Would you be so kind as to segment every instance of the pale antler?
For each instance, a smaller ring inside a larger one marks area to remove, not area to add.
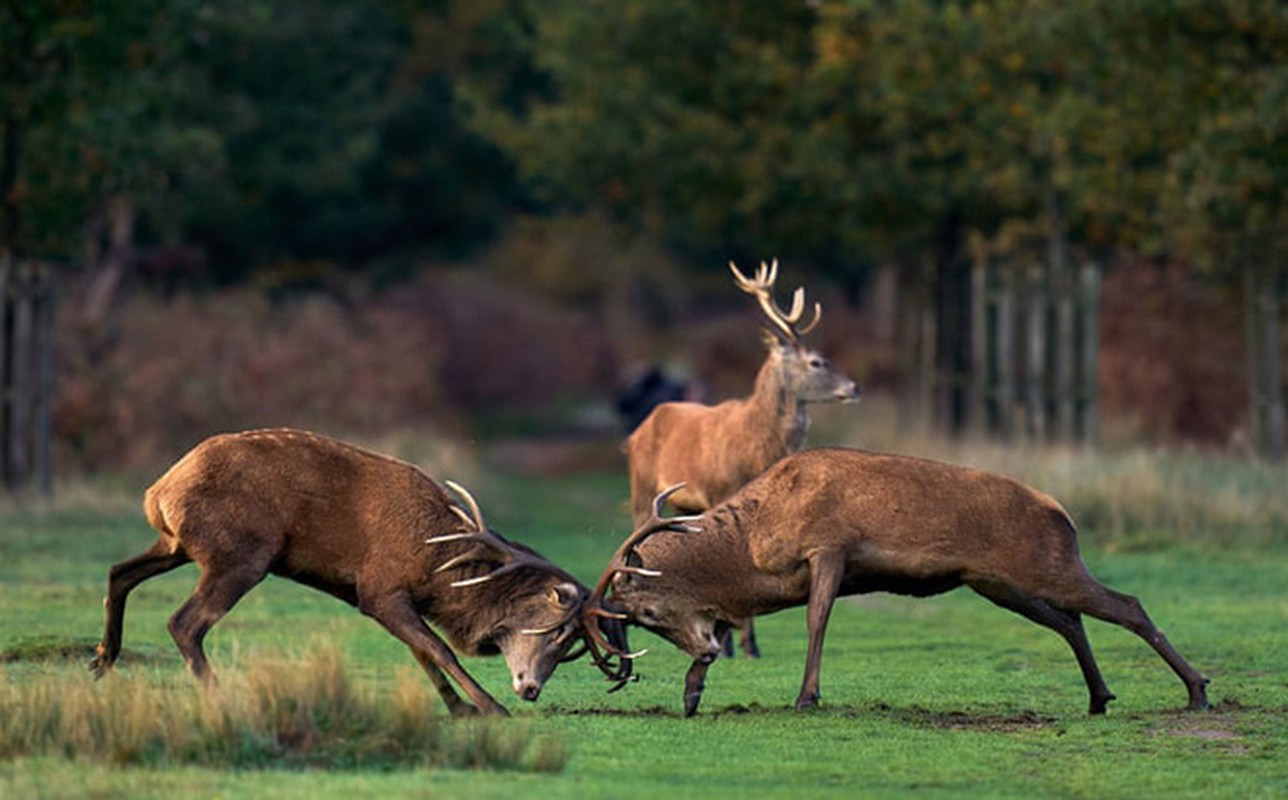
[[[451,586],[457,588],[476,585],[522,568],[534,568],[553,573],[575,584],[575,578],[548,561],[517,548],[491,531],[485,523],[479,506],[467,489],[448,479],[445,484],[462,499],[470,509],[468,514],[458,506],[454,505],[449,508],[466,524],[466,531],[432,537],[425,540],[427,544],[434,544],[458,541],[471,541],[491,548],[498,553],[501,566],[489,573],[483,575],[451,582]],[[477,549],[471,549],[446,561],[434,571],[440,573],[462,565],[485,560]]]
[[[498,552],[503,562],[501,566],[489,573],[471,578],[454,581],[450,585],[455,588],[477,585],[522,568],[534,568],[550,572],[575,585],[579,585],[573,576],[544,559],[526,553],[489,530],[483,518],[480,507],[467,488],[448,479],[445,484],[463,500],[469,509],[469,513],[455,504],[449,507],[466,525],[466,531],[432,537],[426,540],[429,545],[457,541],[471,541],[491,548]],[[574,603],[555,623],[539,628],[521,629],[520,633],[527,635],[542,635],[552,632],[576,619],[581,612],[581,603]],[[434,572],[443,572],[459,566],[484,560],[477,549],[471,549],[444,562]],[[584,654],[590,646],[584,643],[582,648],[564,657],[561,661],[573,660]]]
[[[793,294],[791,310],[784,313],[774,300],[772,293],[777,278],[778,262],[775,258],[769,266],[762,261],[753,278],[749,279],[730,260],[729,265],[739,289],[755,296],[769,321],[793,344],[799,344],[799,338],[813,329],[819,322],[821,315],[821,303],[815,302],[813,319],[804,326],[798,325],[804,311],[804,287],[798,287]]]

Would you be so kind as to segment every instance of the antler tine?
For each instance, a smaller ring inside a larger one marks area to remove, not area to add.
[[[736,283],[741,290],[756,297],[759,304],[770,323],[781,332],[788,341],[794,344],[799,344],[799,337],[813,329],[817,324],[821,314],[821,304],[814,303],[814,316],[811,322],[803,327],[798,325],[805,310],[804,288],[800,286],[794,291],[790,311],[784,312],[773,299],[772,292],[778,276],[778,259],[773,259],[768,265],[763,260],[756,271],[754,280],[747,278],[731,260],[729,265],[734,275]]]
[[[607,619],[625,622],[630,619],[629,615],[605,607],[604,600],[612,578],[619,573],[629,573],[649,577],[659,577],[661,572],[625,564],[630,552],[651,535],[666,530],[695,532],[700,529],[687,524],[701,517],[697,515],[683,515],[667,518],[662,517],[663,508],[669,498],[687,484],[679,483],[664,490],[654,498],[651,517],[646,520],[619,546],[582,609],[583,633],[587,646],[596,665],[615,685],[609,692],[618,690],[631,680],[632,660],[645,654],[646,650],[631,652],[614,645],[600,628],[597,619]]]
[[[501,566],[489,573],[452,582],[451,587],[459,588],[477,585],[525,567],[530,567],[544,570],[571,582],[576,582],[575,578],[565,571],[542,558],[516,548],[487,527],[478,504],[467,489],[454,481],[446,480],[445,484],[463,500],[470,509],[468,514],[456,504],[449,507],[466,525],[466,531],[440,535],[425,540],[428,545],[458,541],[472,541],[478,545],[489,546],[498,552]],[[476,548],[456,555],[438,566],[435,572],[440,573],[462,565],[482,560]]]
[[[465,487],[449,479],[444,483],[463,500],[464,500],[473,516],[472,522],[475,524],[477,530],[481,532],[488,530],[486,525],[483,519],[481,511],[475,499]]]

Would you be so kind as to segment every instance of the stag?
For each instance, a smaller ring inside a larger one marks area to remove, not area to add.
[[[795,705],[800,709],[818,704],[820,664],[826,626],[836,597],[880,591],[919,597],[935,595],[965,585],[987,599],[1059,634],[1071,646],[1090,694],[1089,714],[1102,714],[1113,697],[1101,675],[1082,625],[1083,614],[1125,627],[1145,640],[1182,680],[1188,690],[1188,710],[1207,708],[1206,679],[1185,661],[1151,621],[1136,598],[1105,587],[1090,574],[1079,553],[1075,529],[1067,512],[1051,497],[1003,476],[933,461],[847,449],[831,448],[804,451],[783,459],[728,500],[697,516],[666,519],[661,516],[665,493],[659,496],[650,516],[621,545],[588,601],[665,638],[694,658],[685,680],[685,716],[696,713],[708,668],[721,650],[721,638],[732,622],[806,604],[808,647],[803,681]],[[662,531],[679,531],[683,535],[655,536]]]
[[[816,326],[821,316],[821,303],[814,303],[812,320],[800,325],[805,308],[803,287],[796,289],[790,311],[783,311],[772,297],[778,268],[776,259],[768,267],[762,262],[753,279],[746,276],[731,261],[729,266],[740,289],[756,298],[770,326],[766,341],[769,353],[759,371],[751,395],[710,406],[692,402],[661,403],[627,441],[633,521],[637,525],[647,519],[652,498],[664,488],[682,482],[686,485],[669,499],[675,508],[686,514],[706,510],[724,500],[785,455],[801,450],[808,426],[807,403],[858,401],[862,392],[856,383],[833,368],[825,358],[803,345],[800,338]],[[742,647],[749,657],[759,656],[751,621],[737,622],[742,631]],[[731,638],[726,645],[732,655]]]
[[[215,682],[202,645],[207,632],[251,589],[271,573],[315,588],[357,607],[409,647],[453,715],[504,714],[508,711],[464,670],[453,651],[472,656],[504,655],[516,695],[534,702],[557,665],[589,650],[601,669],[620,684],[630,677],[630,655],[621,648],[620,622],[583,607],[589,591],[572,576],[524,545],[507,540],[488,529],[476,502],[463,487],[447,482],[469,509],[468,513],[425,473],[407,463],[301,430],[273,429],[214,436],[197,445],[146,491],[143,511],[160,538],[149,550],[110,568],[104,636],[89,667],[98,678],[108,672],[120,654],[126,598],[140,582],[194,561],[202,571],[194,592],[169,620],[169,630],[192,674],[205,685]],[[427,618],[439,628],[451,646],[425,623]],[[468,700],[459,697],[448,676],[461,688]],[[587,633],[586,624],[597,626],[593,637]]]

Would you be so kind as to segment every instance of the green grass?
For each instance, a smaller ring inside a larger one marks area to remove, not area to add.
[[[1184,656],[1211,678],[1212,713],[1183,714],[1184,686],[1142,641],[1120,629],[1090,620],[1087,629],[1109,685],[1119,697],[1104,718],[1085,715],[1086,692],[1071,653],[1060,638],[965,591],[923,601],[879,595],[841,601],[833,616],[823,663],[823,708],[803,713],[791,710],[803,667],[806,628],[799,608],[764,618],[758,624],[764,659],[721,661],[712,668],[699,717],[681,718],[681,687],[687,660],[664,641],[636,631],[631,644],[651,649],[637,664],[643,680],[609,696],[599,673],[585,661],[561,667],[535,706],[513,698],[501,659],[468,659],[464,666],[517,715],[503,726],[553,743],[561,772],[355,764],[341,757],[318,763],[266,758],[246,766],[195,765],[176,760],[120,764],[91,755],[0,758],[0,797],[242,797],[410,796],[415,797],[839,797],[900,795],[1006,797],[1276,797],[1288,794],[1288,549],[1278,536],[1221,537],[1219,547],[1189,535],[1180,544],[1109,550],[1117,539],[1088,536],[1087,560],[1103,582],[1136,595]],[[49,511],[0,510],[0,659],[5,681],[22,691],[50,682],[93,695],[128,694],[140,682],[178,704],[198,694],[165,630],[166,619],[189,593],[197,573],[190,566],[143,584],[131,597],[118,673],[94,684],[84,666],[102,628],[101,600],[109,564],[145,549],[153,538],[138,512],[110,505]],[[352,684],[394,706],[409,680],[428,686],[406,649],[370,621],[330,597],[272,578],[249,595],[210,635],[207,645],[215,671],[233,677],[265,659],[308,661],[317,641],[338,649]],[[625,533],[624,480],[615,474],[542,480],[483,474],[471,485],[495,528],[525,540],[591,583]],[[427,691],[423,701],[441,718],[441,704]],[[439,720],[449,732],[461,723]]]

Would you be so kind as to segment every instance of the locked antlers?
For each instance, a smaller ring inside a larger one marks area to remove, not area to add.
[[[615,685],[609,691],[617,691],[632,679],[633,660],[647,651],[630,652],[625,649],[624,625],[631,617],[618,609],[606,598],[613,578],[619,574],[633,574],[645,577],[658,577],[661,573],[628,563],[630,556],[641,543],[656,533],[667,531],[697,533],[700,529],[688,523],[700,519],[700,515],[663,518],[662,510],[669,497],[684,487],[685,483],[678,483],[655,496],[651,515],[618,548],[585,604],[582,613],[590,652],[597,665]],[[599,620],[608,620],[610,629],[621,633],[622,644],[611,642],[600,627]]]

